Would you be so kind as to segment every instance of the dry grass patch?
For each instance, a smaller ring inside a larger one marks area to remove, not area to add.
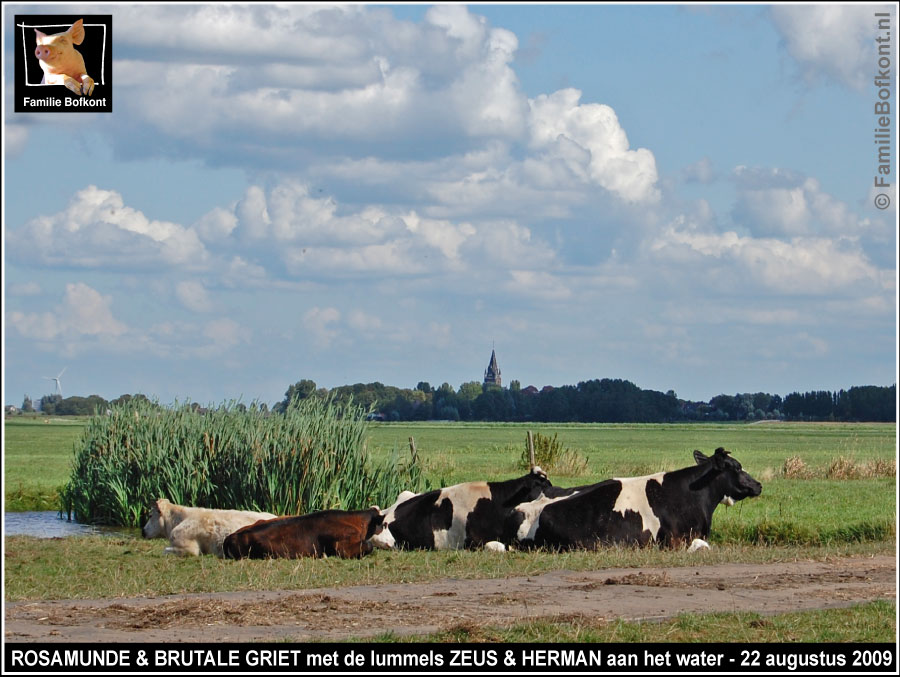
[[[892,459],[875,459],[867,461],[858,461],[853,458],[842,455],[833,459],[823,468],[811,468],[800,456],[793,456],[786,459],[783,464],[781,474],[785,479],[814,479],[818,478],[831,479],[865,479],[894,478],[896,474],[896,461]]]

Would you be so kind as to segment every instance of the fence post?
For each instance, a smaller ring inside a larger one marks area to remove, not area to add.
[[[414,438],[413,436],[409,436],[409,444],[411,452],[413,464],[417,464],[417,451]]]
[[[535,457],[533,437],[532,431],[528,430],[527,433],[527,441],[529,456],[530,465],[530,469],[533,470],[535,466]]]

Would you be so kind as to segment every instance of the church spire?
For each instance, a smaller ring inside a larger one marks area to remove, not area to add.
[[[496,357],[495,351],[492,347],[492,352],[489,364],[485,371],[483,384],[485,387],[490,386],[501,386],[501,372],[498,365]]]

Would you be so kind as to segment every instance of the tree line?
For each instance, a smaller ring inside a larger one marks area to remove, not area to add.
[[[428,382],[419,382],[414,389],[403,389],[378,382],[341,386],[330,390],[317,387],[312,380],[302,380],[288,387],[283,400],[274,406],[273,411],[283,411],[293,398],[332,396],[343,402],[349,399],[372,411],[371,417],[377,420],[394,421],[435,420],[516,422],[622,422],[754,421],[759,420],[896,422],[896,387],[865,386],[836,391],[793,392],[784,397],[767,393],[720,394],[704,402],[680,399],[672,389],[665,393],[642,389],[629,381],[618,379],[595,379],[558,387],[546,386],[539,390],[533,386],[523,388],[515,379],[508,387],[484,386],[476,381],[462,383],[457,391],[447,382],[434,389]]]
[[[717,395],[706,402],[680,399],[672,389],[665,393],[642,389],[629,381],[618,379],[594,379],[571,385],[522,388],[514,379],[508,387],[484,386],[478,381],[465,382],[455,389],[447,382],[436,388],[423,381],[413,389],[390,386],[378,382],[340,386],[332,389],[318,388],[313,380],[304,379],[289,386],[283,400],[272,406],[272,412],[283,413],[293,399],[334,397],[341,404],[350,400],[370,412],[370,419],[386,421],[448,420],[452,421],[653,423],[703,421],[756,421],[763,420],[896,422],[896,386],[860,386],[838,391],[793,392],[785,396],[760,392]],[[96,394],[88,397],[49,395],[42,397],[37,407],[27,395],[21,409],[26,412],[38,410],[50,415],[92,415],[134,398],[148,399],[143,394],[127,395],[108,401]],[[195,402],[191,407],[202,412],[206,408]],[[253,403],[265,413],[268,405]],[[247,408],[243,403],[231,403],[238,408]]]

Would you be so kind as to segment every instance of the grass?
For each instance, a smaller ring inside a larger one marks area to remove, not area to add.
[[[855,555],[872,555],[893,552],[894,543],[872,541],[815,546],[776,546],[724,545],[702,553],[634,548],[608,548],[597,551],[496,553],[480,551],[397,552],[379,550],[360,560],[322,559],[224,560],[209,556],[180,558],[161,554],[166,543],[163,539],[142,540],[137,529],[117,535],[72,537],[60,539],[40,539],[24,536],[5,537],[5,588],[7,601],[21,600],[155,596],[171,594],[260,590],[290,590],[384,583],[426,582],[449,578],[470,579],[531,575],[556,570],[588,570],[650,566],[684,566],[733,562],[759,563],[793,561]]]
[[[896,637],[896,605],[890,601],[879,600],[845,608],[798,612],[766,616],[755,613],[682,614],[671,620],[660,622],[605,621],[586,618],[546,619],[504,627],[468,625],[433,634],[400,636],[390,633],[361,641],[370,642],[486,643],[680,643],[798,643],[844,642],[893,643]]]
[[[164,408],[135,398],[90,419],[75,450],[73,472],[61,495],[64,512],[82,523],[139,527],[152,501],[163,496],[176,504],[222,509],[263,510],[281,515],[294,515],[329,509],[362,509],[374,504],[389,505],[402,490],[423,491],[420,469],[414,459],[401,463],[397,455],[375,461],[366,449],[366,411],[354,404],[311,398],[293,401],[281,415],[270,416],[255,404],[242,409],[233,402],[201,414],[187,404]]]
[[[5,510],[10,511],[59,510],[59,491],[69,478],[73,456],[72,451],[84,428],[85,419],[52,417],[39,419],[24,417],[15,417],[4,421]]]
[[[616,476],[631,476],[678,468],[692,463],[691,452],[698,448],[709,454],[720,445],[732,451],[748,471],[764,483],[782,474],[787,458],[800,457],[812,476],[824,477],[834,460],[844,457],[860,463],[877,460],[890,461],[896,458],[896,426],[892,424],[822,424],[770,423],[753,425],[735,424],[498,424],[421,422],[389,424],[373,423],[368,426],[367,448],[376,460],[387,459],[395,449],[405,455],[410,435],[414,437],[427,479],[434,485],[445,485],[477,479],[506,479],[523,474],[519,464],[528,428],[545,435],[558,434],[559,443],[588,460],[586,472],[574,476],[552,474],[552,480],[558,485],[581,484]],[[87,421],[52,418],[48,424],[17,416],[4,421],[5,448],[6,510],[48,509],[46,497],[54,495],[69,479],[74,447]]]
[[[586,570],[617,567],[684,566],[698,563],[791,561],[896,552],[896,477],[885,469],[870,476],[848,470],[847,458],[859,467],[880,461],[883,469],[896,458],[896,426],[892,424],[768,424],[760,425],[531,425],[533,431],[552,436],[588,461],[585,473],[576,477],[550,476],[557,485],[581,484],[615,476],[629,476],[682,467],[692,462],[692,449],[711,453],[718,445],[730,449],[747,470],[764,484],[762,497],[717,509],[713,521],[713,551],[698,553],[621,548],[566,553],[404,552],[377,551],[365,559],[226,561],[211,557],[179,558],[162,556],[164,540],[141,540],[136,529],[109,536],[86,536],[45,540],[19,536],[5,538],[5,587],[7,600],[121,597],[246,590],[301,589],[331,586],[530,575],[557,569]],[[737,641],[885,641],[894,637],[893,607],[877,604],[857,608],[768,618],[745,614],[688,616],[662,624],[599,623],[583,619],[563,619],[506,628],[459,628],[456,635],[430,636],[422,641]],[[414,436],[426,479],[436,486],[484,478],[502,480],[523,474],[519,462],[528,426],[509,424],[417,424],[370,424],[366,446],[377,462],[408,448],[408,437]],[[75,443],[85,423],[55,420],[48,424],[7,420],[5,430],[6,509],[58,509],[57,489],[67,481]],[[794,456],[803,460],[804,475],[796,478],[784,474],[785,462]]]
[[[896,458],[896,426],[892,424],[801,424],[797,423],[735,424],[555,424],[449,423],[420,423],[373,424],[369,429],[369,448],[375,453],[388,453],[393,447],[404,449],[410,436],[414,437],[428,477],[434,481],[443,477],[447,484],[488,477],[502,480],[522,473],[518,464],[528,430],[550,436],[557,433],[560,444],[588,459],[587,473],[575,476],[554,475],[550,478],[559,485],[597,481],[613,476],[632,476],[679,468],[693,463],[691,453],[695,448],[710,454],[719,445],[731,450],[749,472],[763,481],[780,473],[786,458],[799,455],[810,468],[825,470],[833,460],[842,456],[860,461]]]

